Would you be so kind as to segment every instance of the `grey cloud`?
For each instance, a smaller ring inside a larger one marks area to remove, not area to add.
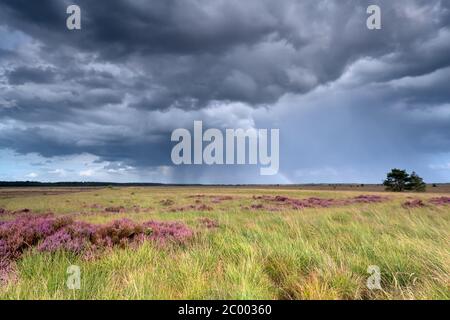
[[[424,74],[449,63],[446,47],[431,51],[432,56],[426,57],[427,51],[421,50],[420,44],[434,38],[440,29],[448,25],[448,13],[435,11],[437,2],[411,1],[378,1],[384,8],[384,28],[378,33],[371,33],[365,26],[367,1],[358,2],[350,1],[331,2],[327,1],[282,1],[276,4],[271,1],[215,1],[206,5],[201,1],[159,1],[139,2],[109,1],[107,5],[99,1],[77,1],[83,9],[83,31],[68,33],[63,24],[56,26],[65,15],[60,2],[47,0],[40,7],[49,7],[45,20],[35,15],[35,5],[26,5],[19,1],[8,1],[4,3],[10,13],[4,18],[12,25],[42,41],[49,51],[66,46],[85,52],[96,53],[101,61],[119,62],[134,72],[143,70],[150,78],[145,87],[150,91],[155,87],[163,91],[153,93],[156,98],[146,98],[138,107],[157,108],[168,108],[174,104],[192,108],[191,101],[199,109],[212,100],[244,101],[253,104],[273,103],[286,92],[305,93],[318,85],[336,80],[349,64],[361,57],[370,56],[376,58],[388,54],[398,65],[397,77],[410,74]],[[433,19],[419,20],[409,14],[415,10],[423,10],[424,14],[432,15]],[[292,71],[308,75],[307,79],[294,78]],[[83,79],[81,83],[101,85],[99,81]],[[444,9],[449,5],[441,2],[440,6]]]
[[[44,84],[53,82],[55,77],[55,73],[51,69],[47,68],[39,68],[27,67],[21,66],[7,73],[9,84],[14,85],[19,85],[27,83],[40,83]]]

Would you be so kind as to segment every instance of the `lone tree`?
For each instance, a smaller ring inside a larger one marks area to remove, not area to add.
[[[410,176],[405,170],[397,169],[392,169],[387,175],[387,179],[383,183],[388,191],[401,192],[405,190],[409,190],[413,191],[422,192],[426,190],[426,185],[421,177],[419,177],[414,171]]]
[[[412,173],[409,178],[409,180],[406,185],[406,190],[410,190],[418,192],[424,192],[426,189],[426,185],[421,177],[416,174],[416,172],[412,172]]]
[[[392,169],[390,173],[387,174],[387,178],[383,183],[388,191],[400,192],[404,191],[407,184],[409,180],[409,174],[405,171],[407,170],[396,169]]]

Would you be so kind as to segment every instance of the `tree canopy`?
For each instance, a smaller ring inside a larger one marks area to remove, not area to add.
[[[424,192],[426,189],[426,185],[422,178],[415,172],[408,174],[406,170],[402,170],[396,168],[391,170],[387,175],[386,179],[383,183],[388,191],[399,192],[405,191],[405,190],[409,191]]]

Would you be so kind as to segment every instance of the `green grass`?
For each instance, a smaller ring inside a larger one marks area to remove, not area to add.
[[[401,205],[407,195],[390,194],[391,200],[380,204],[364,204],[341,207],[273,212],[244,210],[241,206],[249,206],[254,202],[252,195],[285,195],[298,198],[310,197],[343,198],[359,194],[345,191],[307,191],[236,188],[107,188],[78,193],[0,199],[0,207],[11,210],[28,208],[38,213],[53,212],[57,214],[84,212],[78,219],[100,224],[125,216],[137,221],[157,220],[183,221],[197,231],[196,236],[184,247],[171,246],[162,248],[147,243],[136,249],[115,249],[90,260],[62,252],[51,255],[28,250],[15,266],[15,277],[0,286],[0,299],[449,299],[450,252],[450,208],[432,206],[415,209],[404,209]],[[201,201],[214,207],[214,211],[204,212],[189,211],[169,212],[159,202],[164,199],[173,199],[176,207],[191,204],[196,200],[187,196],[196,194],[233,195],[234,199],[216,204],[207,199]],[[153,208],[148,213],[103,214],[101,210],[82,207],[93,204],[130,207],[134,205]],[[66,287],[66,268],[71,265],[81,266],[81,290],[71,290]],[[366,285],[369,265],[378,265],[381,270],[381,290],[369,290]],[[199,227],[198,217],[211,217],[219,222],[220,228],[210,230]],[[425,199],[434,195],[413,195]]]

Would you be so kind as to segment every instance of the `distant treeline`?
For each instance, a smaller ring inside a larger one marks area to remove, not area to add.
[[[0,181],[0,187],[101,187],[118,186],[116,187],[125,186],[135,187],[156,186],[218,186],[243,186],[241,187],[250,186],[262,186],[255,184],[205,184],[176,184],[154,183],[132,183],[134,182],[126,183],[102,182],[47,182],[25,181]],[[263,185],[266,186],[281,186],[279,185]]]
[[[160,186],[165,184],[159,183],[121,183],[99,182],[46,182],[24,181],[0,181],[0,187],[97,187],[120,186]]]
[[[222,187],[279,187],[302,188],[312,187],[313,188],[322,188],[338,189],[346,187],[355,188],[382,187],[382,184],[360,184],[344,183],[340,184],[318,183],[292,184],[175,184],[153,183],[132,183],[134,182],[126,183],[102,182],[47,182],[25,181],[0,181],[0,188],[3,187],[92,187],[127,186],[134,187],[157,186],[198,186],[215,187],[213,186]],[[442,184],[432,184],[433,188],[439,185],[449,185],[442,182]]]

